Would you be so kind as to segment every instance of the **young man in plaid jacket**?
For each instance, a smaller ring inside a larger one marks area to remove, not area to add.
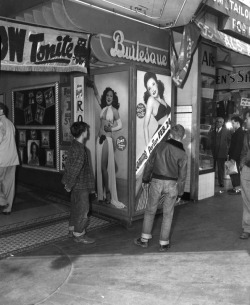
[[[62,182],[65,186],[66,191],[71,193],[71,212],[69,224],[69,229],[70,233],[73,233],[74,241],[86,244],[94,243],[96,241],[86,235],[86,230],[88,218],[89,206],[89,193],[94,192],[94,179],[88,158],[87,152],[85,146],[85,142],[88,138],[89,128],[88,124],[81,122],[74,122],[70,129],[74,139],[68,153],[65,168],[65,172],[62,179]]]

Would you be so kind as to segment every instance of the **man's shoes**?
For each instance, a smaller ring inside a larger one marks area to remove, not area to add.
[[[161,245],[159,246],[159,250],[160,252],[164,252],[170,249],[170,244],[166,244],[168,245]]]
[[[69,238],[71,238],[75,235],[73,235],[73,230],[69,230],[68,235]]]
[[[135,239],[134,240],[134,244],[141,247],[146,248],[148,247],[148,241],[142,241],[141,238],[137,238]]]
[[[95,243],[95,239],[88,237],[85,233],[84,235],[77,237],[78,236],[74,236],[74,241],[78,243],[89,244]]]
[[[241,236],[240,234],[240,239],[248,239],[250,235],[250,233],[246,232],[242,232]]]
[[[229,191],[228,189],[228,194],[231,195],[240,195],[241,194],[241,190],[234,189],[230,189]]]
[[[8,212],[2,211],[2,214],[5,215],[10,215],[11,213],[12,212]]]

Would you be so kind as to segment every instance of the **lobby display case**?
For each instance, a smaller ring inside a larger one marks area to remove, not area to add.
[[[19,152],[20,162],[23,167],[30,167],[36,169],[41,169],[51,171],[59,171],[59,160],[58,156],[59,152],[59,141],[58,122],[59,118],[58,113],[58,83],[25,88],[14,89],[12,93],[13,121],[17,129],[16,138],[17,148]]]

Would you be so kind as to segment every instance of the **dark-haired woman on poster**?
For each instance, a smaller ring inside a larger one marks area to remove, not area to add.
[[[114,145],[113,141],[112,134],[122,128],[122,123],[118,112],[119,106],[118,98],[116,93],[111,87],[107,87],[100,98],[97,88],[93,82],[93,87],[96,98],[101,108],[100,119],[100,127],[98,135],[96,147],[97,153],[97,188],[98,200],[103,201],[103,199],[106,203],[110,203],[118,208],[124,208],[125,206],[123,203],[119,202],[117,195],[116,180],[115,166]]]
[[[157,79],[155,73],[151,72],[147,72],[144,76],[144,85],[147,90],[145,91],[144,96],[144,101],[146,105],[146,112],[144,120],[144,136],[146,145],[150,142],[149,133],[149,124],[152,115],[158,124],[157,130],[159,129],[169,116],[171,112],[171,108],[166,102],[164,98],[164,85],[161,81]]]
[[[144,123],[143,127],[144,131],[144,137],[146,146],[148,145],[151,139],[149,133],[149,124],[152,117],[157,121],[158,126],[156,132],[163,124],[167,120],[171,114],[171,108],[166,102],[164,98],[164,89],[165,91],[164,85],[161,80],[158,80],[155,73],[151,72],[146,72],[144,76],[144,85],[146,89],[145,93],[143,98],[146,105],[146,113],[144,119]],[[141,188],[142,180],[142,175],[144,167],[136,174],[136,196]]]

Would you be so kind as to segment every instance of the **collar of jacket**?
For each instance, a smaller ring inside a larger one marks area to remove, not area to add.
[[[184,151],[185,151],[185,150],[182,143],[178,141],[173,139],[170,139],[166,141],[168,143]]]

